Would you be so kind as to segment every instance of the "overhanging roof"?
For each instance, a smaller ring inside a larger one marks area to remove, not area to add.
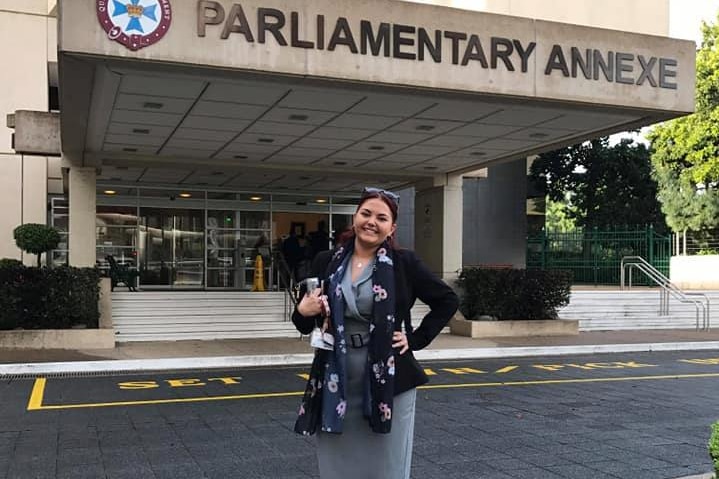
[[[540,95],[536,90],[520,96],[523,86],[486,87],[469,91],[464,87],[451,88],[452,78],[436,82],[436,88],[405,80],[392,83],[399,73],[391,69],[373,82],[360,72],[352,79],[352,63],[345,78],[292,73],[273,57],[285,52],[273,45],[263,70],[258,69],[256,54],[243,69],[210,62],[190,62],[195,52],[186,52],[186,62],[172,59],[173,50],[154,49],[172,41],[170,36],[138,53],[121,49],[103,35],[91,35],[87,48],[80,48],[75,34],[62,36],[60,56],[63,142],[64,152],[83,157],[86,163],[102,165],[102,180],[146,184],[162,183],[241,188],[293,189],[332,192],[369,182],[390,186],[401,185],[440,174],[470,171],[497,162],[515,159],[598,136],[650,124],[681,114],[672,98],[686,95],[684,83],[673,92],[632,85],[640,93],[633,107],[630,99],[607,100],[607,88],[628,91],[629,85],[587,83],[582,91]],[[61,1],[61,32],[70,7],[76,16],[95,1]],[[655,39],[665,55],[671,40],[632,34],[644,51],[650,50]],[[510,17],[463,12],[481,23],[511,23]],[[403,3],[414,16],[436,12],[438,8]],[[599,36],[607,31],[554,24],[559,31],[579,28]],[[227,44],[220,44],[232,62],[245,46],[229,49]],[[585,99],[593,86],[603,102],[591,103]],[[200,49],[204,44],[192,40],[188,47]],[[372,69],[365,57],[356,64]],[[313,70],[309,58],[300,70]],[[441,13],[455,15],[455,9],[439,9]],[[173,34],[182,28],[182,21],[177,21]],[[178,7],[174,20],[185,11]],[[310,9],[308,2],[300,2],[303,9]],[[450,77],[453,65],[444,67]],[[525,27],[528,20],[514,19]]]

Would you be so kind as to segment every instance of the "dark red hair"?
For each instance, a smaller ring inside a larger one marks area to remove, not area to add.
[[[380,199],[387,205],[391,213],[393,224],[396,224],[398,215],[398,205],[396,201],[385,194],[381,192],[364,192],[361,197],[357,207],[356,212],[360,209],[365,202],[372,199]],[[352,228],[348,226],[338,237],[336,244],[339,245],[344,245],[355,238],[354,232]],[[397,249],[397,244],[394,237],[392,236],[388,237],[388,245],[393,249]]]

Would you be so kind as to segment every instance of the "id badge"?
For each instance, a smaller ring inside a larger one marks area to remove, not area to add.
[[[316,348],[330,351],[334,349],[334,338],[332,334],[328,332],[323,332],[319,327],[315,327],[312,332],[310,336],[310,343],[312,347]]]

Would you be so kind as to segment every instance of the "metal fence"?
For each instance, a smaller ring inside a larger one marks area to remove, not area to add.
[[[546,232],[527,238],[527,269],[560,269],[573,271],[574,284],[619,285],[621,259],[626,256],[641,256],[665,275],[669,277],[669,265],[672,252],[672,237],[657,234],[652,227],[609,230],[590,229],[574,231],[570,233]],[[645,278],[636,278],[634,284],[650,284]]]
[[[712,230],[692,231],[687,230],[673,235],[674,255],[715,255],[719,254],[719,229]]]

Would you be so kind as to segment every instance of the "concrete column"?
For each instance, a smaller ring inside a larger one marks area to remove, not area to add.
[[[69,265],[79,267],[91,267],[95,265],[96,257],[96,167],[80,167],[70,166],[69,172]]]
[[[464,183],[464,199],[467,206],[465,221],[463,261],[465,265],[510,265],[516,268],[524,268],[526,264],[526,246],[527,224],[526,206],[527,186],[526,159],[516,161],[489,167],[487,176],[479,178],[465,178]]]
[[[100,312],[99,325],[100,329],[113,329],[112,308],[111,279],[109,278],[100,278],[100,295],[98,307]]]
[[[448,281],[456,279],[458,270],[462,267],[462,234],[463,212],[462,177],[458,175],[444,175],[436,178],[430,183],[416,185],[415,202],[415,250],[435,274]]]
[[[22,178],[22,224],[30,223],[47,224],[47,158],[43,156],[37,156],[23,155],[22,160],[23,175]],[[37,256],[23,252],[23,261],[25,265],[32,266],[37,266]],[[47,258],[43,255],[47,265]]]

